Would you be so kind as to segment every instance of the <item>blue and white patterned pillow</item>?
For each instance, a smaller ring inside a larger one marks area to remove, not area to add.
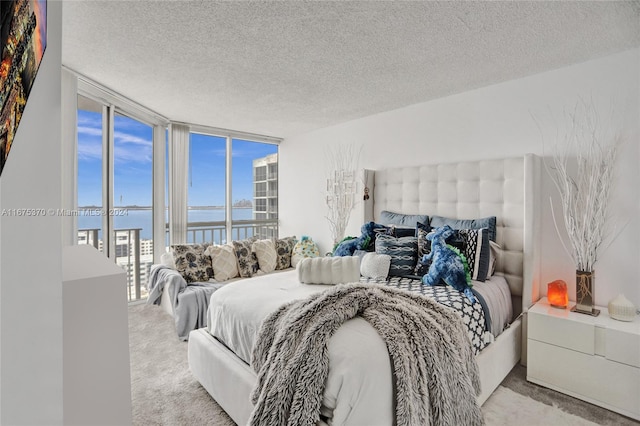
[[[389,276],[399,276],[412,275],[417,261],[418,245],[416,237],[405,237],[397,238],[383,234],[377,235],[375,245],[377,254],[385,254],[391,256],[391,262],[389,272]]]
[[[481,229],[462,229],[457,231],[458,235],[464,242],[464,248],[462,251],[466,258],[468,263],[472,280],[481,281],[485,281],[490,274],[490,246],[489,231],[486,227]]]

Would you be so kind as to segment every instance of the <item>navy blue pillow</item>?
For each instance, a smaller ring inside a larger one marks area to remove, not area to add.
[[[410,228],[401,226],[391,225],[390,224],[388,234],[396,237],[397,238],[404,237],[415,236],[417,230],[413,227]]]
[[[389,276],[403,276],[412,274],[417,261],[417,237],[405,237],[397,238],[383,234],[377,235],[375,245],[376,253],[381,254],[386,254],[392,257],[389,272]]]
[[[496,241],[496,217],[494,216],[476,219],[456,219],[439,216],[431,216],[431,220],[430,224],[434,229],[448,224],[452,229],[458,230],[465,229],[475,229],[488,228],[488,236],[491,241]]]

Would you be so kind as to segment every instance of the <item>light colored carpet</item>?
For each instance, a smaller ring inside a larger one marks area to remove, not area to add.
[[[515,392],[500,385],[482,407],[482,411],[487,425],[501,426],[524,425],[535,426],[533,425],[546,426],[550,425],[581,426],[597,426],[599,425],[582,418],[562,411],[556,406],[550,406]]]
[[[172,318],[159,307],[142,304],[129,306],[129,332],[132,390],[133,424],[142,426],[169,425],[230,426],[235,424],[194,378],[189,370],[187,359],[187,343],[178,339]]]
[[[187,344],[177,338],[172,318],[158,307],[141,304],[129,306],[129,330],[132,388],[133,424],[141,426],[163,425],[170,426],[196,425],[201,426],[233,426],[233,422],[219,406],[192,376],[187,363]],[[573,426],[612,425],[623,426],[640,425],[640,423],[606,410],[536,385],[526,381],[526,368],[517,365],[502,384],[487,401],[482,408],[487,426],[532,426],[569,425]]]

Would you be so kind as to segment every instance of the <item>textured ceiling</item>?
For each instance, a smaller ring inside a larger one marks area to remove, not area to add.
[[[425,101],[565,66],[640,46],[640,2],[299,2],[133,1],[76,1],[63,4],[63,64],[119,93],[172,120],[269,135],[284,137]]]

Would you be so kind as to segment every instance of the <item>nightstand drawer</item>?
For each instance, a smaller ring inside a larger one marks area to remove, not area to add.
[[[529,312],[528,331],[528,338],[542,342],[573,350],[592,355],[595,353],[595,331],[593,325],[579,321],[566,321],[569,310],[559,310],[552,307],[548,307],[545,313]]]
[[[607,329],[605,335],[605,348],[606,358],[621,363],[636,367],[640,367],[640,334],[632,334],[617,330]]]
[[[553,308],[544,297],[528,310],[527,371],[527,380],[573,396],[633,418],[640,421],[640,319],[636,318],[630,322],[617,321],[609,317],[607,309],[599,306],[601,313],[597,317]]]
[[[610,361],[603,357],[590,355],[565,349],[557,346],[529,340],[528,345],[528,354],[527,379],[533,382],[627,415],[636,419],[640,419],[640,369],[620,363]]]

